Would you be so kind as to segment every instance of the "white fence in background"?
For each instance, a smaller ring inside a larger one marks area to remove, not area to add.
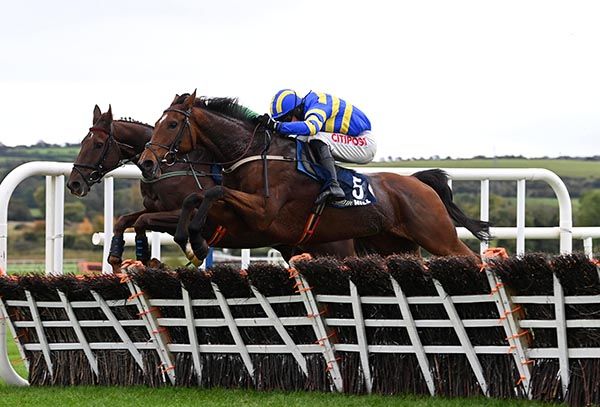
[[[558,176],[549,170],[533,168],[527,169],[481,169],[445,168],[452,181],[481,181],[480,219],[489,221],[489,181],[516,181],[517,210],[515,227],[495,227],[490,230],[496,238],[517,239],[517,255],[525,253],[525,239],[559,239],[561,253],[571,253],[573,238],[583,240],[583,248],[588,255],[592,257],[592,239],[600,238],[600,227],[573,227],[571,200],[566,186]],[[72,164],[68,163],[34,161],[23,164],[9,173],[0,185],[0,270],[7,271],[8,209],[9,201],[16,187],[24,180],[34,176],[46,176],[46,234],[45,261],[47,273],[63,274],[63,253],[65,177],[72,171]],[[525,227],[526,181],[542,181],[547,183],[555,192],[559,205],[559,225],[551,227]],[[140,170],[131,164],[112,171],[103,181],[104,195],[104,233],[95,237],[97,243],[102,244],[107,236],[112,237],[114,209],[114,178],[141,179]],[[364,167],[359,170],[364,173],[381,172],[392,172],[404,175],[409,175],[425,168],[400,168]],[[153,257],[160,258],[160,244],[172,243],[172,238],[153,232],[150,240]],[[458,228],[459,237],[467,239],[474,237],[463,228]],[[244,268],[249,260],[249,251],[244,251],[242,261]],[[110,273],[111,269],[105,259],[103,271]],[[108,257],[109,245],[104,245],[104,259]],[[482,242],[481,249],[485,249],[486,245]]]

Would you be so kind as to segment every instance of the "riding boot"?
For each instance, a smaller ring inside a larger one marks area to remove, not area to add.
[[[335,167],[335,160],[332,155],[329,146],[325,143],[319,140],[312,140],[310,144],[317,156],[318,162],[325,170],[329,174],[329,178],[326,184],[326,189],[322,191],[315,201],[316,204],[320,204],[324,202],[337,201],[343,200],[345,196],[343,189],[341,188],[337,179],[337,175]]]

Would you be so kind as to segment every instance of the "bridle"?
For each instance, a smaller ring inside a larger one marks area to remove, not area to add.
[[[173,108],[169,108],[163,111],[163,115],[169,112],[176,112],[182,114],[185,118],[185,119],[176,136],[170,145],[166,145],[150,141],[145,144],[145,148],[152,153],[157,161],[164,163],[168,166],[174,165],[177,161],[177,156],[182,139],[183,139],[185,130],[188,129],[188,133],[193,146],[193,139],[191,131],[189,119],[191,115],[191,108],[184,110]],[[152,147],[155,146],[160,147],[167,150],[161,160],[155,150]]]
[[[114,130],[112,122],[109,131],[108,131],[103,128],[93,126],[89,128],[89,135],[93,134],[93,132],[101,132],[107,134],[107,139],[105,143],[101,154],[97,162],[93,165],[82,163],[73,163],[73,169],[78,172],[88,187],[100,182],[101,179],[111,170],[119,166],[135,159],[135,156],[128,159],[121,159],[120,149],[123,147],[135,150],[133,146],[117,141],[114,136]],[[105,161],[113,145],[117,147],[117,153],[119,157],[119,160],[116,166],[112,168],[106,168],[104,161]],[[81,169],[88,169],[92,170],[89,175],[86,176]]]
[[[186,110],[184,110],[173,108],[169,108],[163,111],[163,114],[170,112],[174,112],[182,114],[185,118],[185,119],[176,136],[173,140],[170,145],[167,145],[155,142],[147,142],[144,147],[153,154],[157,162],[165,163],[167,166],[171,166],[179,161],[177,155],[179,152],[179,148],[184,136],[185,129],[188,129],[188,132],[192,146],[195,145],[190,125],[190,119],[192,112],[192,106]],[[224,162],[204,161],[194,161],[184,160],[184,162],[191,164],[206,164],[224,166],[237,163],[239,161],[248,153],[253,144],[254,139],[260,125],[259,123],[254,129],[252,136],[247,146],[238,158]],[[161,159],[152,147],[154,146],[161,147],[167,151]],[[267,131],[266,136],[269,140],[270,145],[270,135]],[[266,154],[265,150],[262,154]]]

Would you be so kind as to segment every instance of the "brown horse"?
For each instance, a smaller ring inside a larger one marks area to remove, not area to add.
[[[150,230],[174,234],[180,214],[181,204],[189,191],[212,187],[216,184],[209,175],[211,166],[206,165],[201,168],[195,168],[186,163],[177,163],[165,168],[165,174],[158,180],[149,181],[143,180],[139,183],[143,199],[144,210],[120,216],[114,226],[114,233],[108,260],[115,270],[119,268],[124,247],[123,232],[130,227],[134,227],[136,234],[136,257],[145,263],[151,258],[145,231]],[[93,116],[93,125],[84,139],[68,180],[67,185],[72,194],[81,197],[85,196],[93,185],[101,181],[105,174],[127,162],[134,162],[150,139],[154,127],[140,122],[113,119],[111,108],[102,114],[99,107],[95,106]],[[196,154],[197,158],[202,156]]]
[[[174,239],[182,246],[189,239],[196,256],[203,258],[206,254],[207,246],[200,232],[207,218],[218,219],[227,228],[229,220],[225,213],[233,211],[238,219],[255,232],[257,238],[251,247],[279,244],[293,245],[309,237],[312,244],[357,238],[361,245],[381,254],[404,252],[419,252],[419,246],[436,255],[463,255],[478,258],[458,237],[451,218],[466,227],[480,239],[490,238],[488,223],[467,218],[451,201],[451,193],[439,193],[416,177],[385,173],[369,174],[377,200],[376,204],[342,209],[327,207],[322,214],[317,228],[308,228],[314,201],[320,190],[318,183],[295,170],[295,141],[281,137],[269,138],[267,132],[260,130],[256,120],[249,119],[243,107],[231,100],[229,104],[218,103],[212,106],[209,100],[199,104],[193,93],[181,103],[172,104],[157,122],[151,141],[138,161],[146,177],[160,177],[159,157],[193,151],[196,147],[209,151],[225,167],[222,186],[216,186],[196,196],[203,198],[200,206],[188,229],[186,218],[182,217]],[[426,177],[436,178],[439,184],[441,172],[426,173]],[[307,229],[315,233],[307,237]],[[198,199],[193,195],[186,200]]]
[[[198,191],[215,186],[214,173],[219,170],[208,163],[192,164],[190,162],[201,160],[207,162],[211,157],[194,150],[183,162],[175,157],[172,163],[162,165],[162,176],[154,180],[141,180],[140,186],[144,206],[143,210],[119,217],[115,223],[108,261],[116,272],[120,267],[124,245],[123,234],[127,228],[133,227],[136,234],[136,258],[145,263],[151,258],[146,234],[147,230],[165,232],[174,235],[184,199],[191,191]],[[127,162],[133,162],[142,152],[152,133],[153,127],[139,122],[113,119],[111,108],[102,114],[99,107],[95,106],[93,116],[93,125],[84,139],[66,185],[73,195],[84,197],[93,185],[100,182],[108,172]],[[249,232],[218,236],[219,224],[210,221],[202,231],[206,239],[220,237],[217,247],[238,248],[247,248],[256,238]],[[324,255],[346,256],[351,249],[352,242],[336,242],[321,245],[309,246],[302,248],[315,256]],[[284,257],[288,260],[295,251],[290,247],[278,246]],[[230,215],[230,229],[234,230],[235,217]],[[236,229],[247,230],[243,224]]]

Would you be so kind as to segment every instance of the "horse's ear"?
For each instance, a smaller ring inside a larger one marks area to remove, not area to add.
[[[113,119],[112,112],[112,107],[109,103],[109,107],[108,110],[106,114],[107,116],[107,118],[111,123]]]
[[[93,112],[93,120],[92,124],[95,124],[99,119],[101,115],[101,111],[98,105],[95,105]]]
[[[177,99],[178,100],[180,96],[179,94],[176,94],[172,102],[171,101],[171,106],[176,103]]]
[[[186,109],[191,109],[194,105],[194,103],[196,99],[196,90],[194,90],[194,92],[185,99],[184,103],[183,103]]]

